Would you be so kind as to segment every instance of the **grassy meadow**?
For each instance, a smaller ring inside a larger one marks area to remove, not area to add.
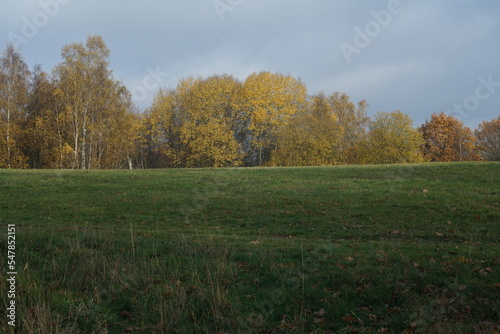
[[[16,262],[17,270],[16,333],[427,333],[500,333],[500,163],[454,163],[444,164],[269,168],[200,169],[89,171],[53,170],[0,170],[0,189],[1,253],[7,254],[7,224],[16,224]],[[0,282],[1,300],[0,323],[5,333],[14,333],[6,318],[8,282],[3,278]],[[2,272],[7,272],[7,258],[3,256]]]

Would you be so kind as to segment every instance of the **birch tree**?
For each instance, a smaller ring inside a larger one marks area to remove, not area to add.
[[[70,145],[73,152],[72,168],[88,169],[93,168],[101,168],[104,155],[108,147],[108,140],[114,135],[113,131],[120,131],[121,129],[112,123],[127,113],[130,108],[130,95],[123,85],[113,79],[112,74],[108,67],[108,59],[110,52],[102,38],[98,36],[90,36],[85,43],[75,43],[64,46],[62,50],[63,62],[57,66],[54,72],[60,92],[60,101],[65,112],[70,116],[70,130],[72,141]]]
[[[67,119],[61,112],[61,108],[57,105],[57,88],[48,75],[41,70],[41,66],[36,65],[33,71],[30,85],[29,100],[27,108],[27,116],[24,124],[25,132],[25,144],[28,161],[30,168],[62,168],[67,167],[68,159],[68,148],[66,144],[68,138],[68,134],[67,130],[68,126]]]
[[[9,44],[0,59],[0,167],[7,168],[22,168],[27,167],[27,159],[23,152],[21,145],[23,133],[22,123],[26,115],[26,105],[28,101],[28,85],[30,72],[22,57],[12,44]]]
[[[335,92],[328,97],[328,101],[330,106],[337,117],[337,121],[339,125],[343,129],[343,133],[341,143],[342,160],[347,163],[355,163],[358,159],[358,150],[361,143],[366,137],[368,127],[370,123],[370,119],[366,113],[368,105],[364,99],[356,104],[350,100],[349,96],[343,93]]]

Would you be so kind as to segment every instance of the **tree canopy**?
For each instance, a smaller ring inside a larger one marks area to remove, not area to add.
[[[243,80],[224,74],[201,78],[188,77],[180,80],[175,88],[158,90],[151,106],[144,113],[137,112],[127,87],[114,78],[109,66],[110,51],[101,36],[89,36],[85,43],[72,43],[62,47],[61,60],[50,73],[42,71],[40,64],[30,70],[17,49],[9,44],[0,58],[0,168],[71,168],[75,169],[215,167],[258,166],[293,166],[365,163],[413,163],[427,161],[441,161],[500,160],[500,117],[482,123],[474,133],[455,117],[440,113],[433,114],[430,120],[416,129],[410,117],[399,111],[377,113],[373,121],[367,116],[367,101],[353,102],[347,94],[341,92],[309,94],[303,81],[288,75],[266,71],[253,73]]]
[[[404,114],[399,111],[395,111],[390,113],[384,112],[380,112],[376,115],[375,119],[370,125],[368,134],[364,142],[361,146],[361,151],[360,160],[364,163],[384,164],[401,163],[418,163],[423,162],[423,158],[421,150],[424,144],[424,139],[420,133],[412,127],[413,122],[409,116]]]
[[[431,161],[447,162],[452,161],[469,161],[478,160],[479,156],[475,151],[475,144],[476,140],[470,128],[464,126],[462,122],[456,118],[442,113],[435,113],[431,116],[431,120],[420,126],[419,130],[424,137],[425,143],[423,152],[426,158]]]

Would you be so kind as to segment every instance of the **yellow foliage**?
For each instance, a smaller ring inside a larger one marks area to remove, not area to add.
[[[187,161],[187,167],[200,167],[207,166],[214,167],[237,166],[241,164],[241,154],[238,143],[235,139],[228,124],[221,120],[216,119],[212,119],[197,127],[199,135],[194,137],[190,145],[192,148],[191,153]]]
[[[340,144],[344,128],[338,124],[338,118],[329,104],[322,103],[321,97],[317,97],[313,102],[313,109],[309,112],[293,116],[291,120],[279,130],[277,138],[277,145],[270,162],[273,165],[293,166],[324,165],[338,164],[342,160]]]
[[[27,159],[23,152],[22,141],[24,135],[23,124],[26,112],[24,108],[28,98],[28,82],[30,73],[26,64],[19,53],[15,48],[13,44],[9,44],[0,59],[0,168],[27,168]]]
[[[176,89],[168,92],[160,91],[150,111],[149,119],[154,140],[158,143],[165,143],[168,147],[169,157],[173,166],[180,167],[211,167],[234,166],[241,165],[243,156],[240,145],[236,139],[242,129],[245,118],[238,104],[241,87],[241,83],[230,76],[215,76],[205,79],[195,79],[189,78],[180,82]]]
[[[276,149],[276,136],[281,126],[285,125],[292,116],[297,114],[305,108],[307,97],[307,90],[305,85],[301,81],[289,76],[267,72],[261,72],[250,75],[244,83],[242,92],[243,104],[245,111],[250,117],[249,129],[252,133],[251,145],[258,150],[258,164],[261,165],[265,159],[264,154],[265,150],[270,151]]]
[[[387,164],[396,163],[418,163],[423,162],[423,157],[421,153],[421,149],[424,143],[423,137],[417,130],[412,127],[412,121],[409,116],[398,111],[389,113],[385,112],[379,112],[370,126],[370,130],[366,139],[360,146],[359,155],[359,159],[361,163]]]
[[[134,113],[130,94],[124,85],[114,79],[108,67],[109,50],[101,36],[90,36],[85,43],[75,43],[64,46],[62,50],[62,62],[54,69],[52,79],[37,67],[31,75],[26,65],[12,45],[8,46],[0,62],[0,168],[81,168],[216,167],[250,165],[317,165],[351,163],[402,163],[423,161],[422,150],[428,159],[438,161],[477,160],[476,148],[485,158],[500,160],[497,140],[500,118],[490,123],[483,123],[476,133],[479,140],[477,147],[472,132],[457,120],[444,114],[436,115],[420,128],[421,134],[414,129],[410,118],[398,111],[390,113],[379,113],[372,123],[366,114],[367,105],[365,101],[354,104],[345,93],[307,95],[307,89],[302,81],[289,75],[267,72],[253,73],[242,82],[229,75],[216,75],[206,78],[189,77],[179,81],[175,89],[158,91],[151,108],[141,115]]]

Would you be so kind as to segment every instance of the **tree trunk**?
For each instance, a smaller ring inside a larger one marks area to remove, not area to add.
[[[85,170],[87,166],[87,151],[86,153],[87,147],[87,120],[85,114],[86,112],[84,111],[83,121],[82,134],[81,153],[81,169]]]
[[[6,135],[7,155],[7,166],[10,170],[11,166],[11,156],[10,137],[10,107],[8,104],[7,111],[7,118],[6,131]]]

